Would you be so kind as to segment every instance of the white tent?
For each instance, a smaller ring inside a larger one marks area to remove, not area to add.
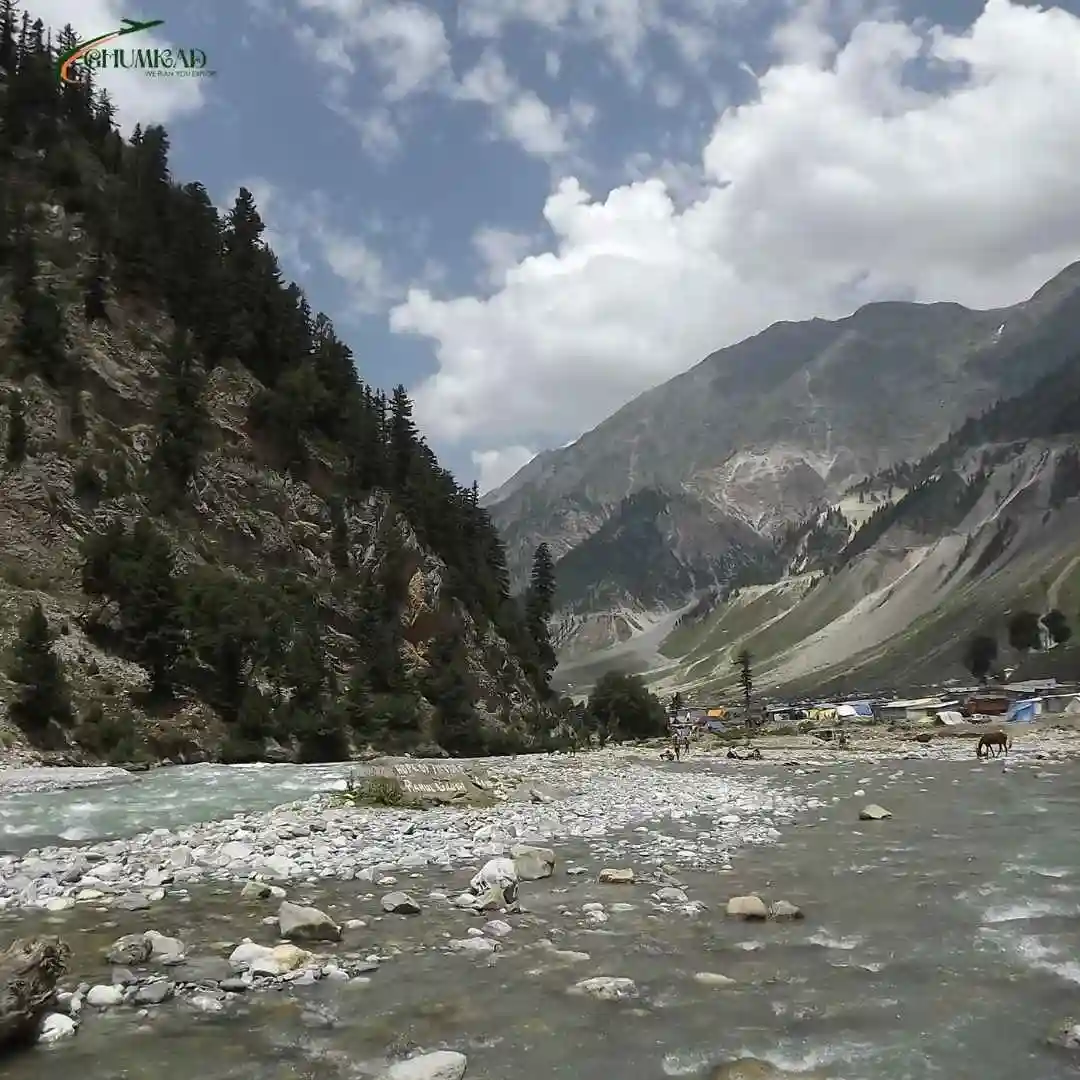
[[[937,712],[935,720],[938,723],[950,726],[962,724],[966,721],[960,712],[951,710]]]

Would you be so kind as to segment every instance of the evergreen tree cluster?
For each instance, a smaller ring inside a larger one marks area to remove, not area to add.
[[[141,494],[147,514],[132,524],[116,523],[84,541],[83,589],[99,605],[88,625],[97,637],[150,671],[150,700],[193,690],[209,702],[228,727],[232,757],[256,757],[266,737],[295,740],[306,757],[343,756],[351,740],[410,745],[420,738],[426,697],[435,713],[433,734],[450,752],[484,752],[460,626],[448,627],[427,651],[427,675],[405,670],[402,622],[412,569],[399,519],[448,567],[442,588],[479,626],[501,635],[531,680],[538,701],[549,702],[554,655],[547,630],[555,588],[550,553],[540,551],[524,608],[511,596],[504,547],[475,487],[462,487],[439,463],[414,424],[411,402],[403,385],[388,394],[361,381],[352,353],[324,314],[313,313],[299,285],[285,281],[251,192],[241,188],[229,212],[220,215],[202,184],[176,182],[169,171],[169,137],[162,126],[137,127],[126,142],[113,125],[113,105],[87,72],[73,86],[56,80],[56,56],[76,41],[70,26],[54,38],[43,25],[4,0],[0,4],[0,273],[8,279],[17,314],[14,379],[37,373],[67,398],[79,430],[81,371],[63,284],[72,268],[81,276],[83,326],[108,332],[114,302],[165,312],[175,327],[160,369],[152,454],[144,477],[133,480],[113,461],[84,455],[75,474],[76,495],[94,501],[110,493]],[[262,384],[250,403],[248,427],[262,457],[323,495],[329,511],[333,603],[283,568],[276,574],[203,564],[180,569],[172,536],[193,523],[192,490],[215,434],[205,404],[207,382],[215,367],[240,364]],[[375,497],[389,505],[374,571],[355,566],[348,510]],[[57,266],[58,255],[40,240],[47,202],[60,202],[85,237],[80,266]],[[17,465],[29,452],[22,398],[17,392],[4,401],[6,462]],[[345,672],[328,659],[327,624],[356,642]]]
[[[656,737],[662,735],[666,729],[667,719],[663,704],[648,689],[640,676],[613,671],[604,674],[597,682],[588,700],[584,715],[584,727],[586,735],[602,747],[609,741],[614,740]]]
[[[838,555],[836,566],[844,566],[867,551],[892,527],[900,524],[913,529],[933,533],[957,527],[975,505],[985,490],[991,474],[987,468],[981,468],[968,478],[953,470],[944,471],[917,482],[896,503],[885,503],[872,513]]]

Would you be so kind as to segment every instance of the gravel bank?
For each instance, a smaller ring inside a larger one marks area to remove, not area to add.
[[[665,769],[617,751],[584,755],[524,758],[490,768],[488,776],[497,805],[482,809],[440,807],[425,811],[340,806],[334,796],[321,795],[262,814],[247,814],[178,830],[157,829],[128,839],[68,848],[51,847],[0,859],[0,908],[27,906],[59,911],[79,903],[115,904],[133,911],[164,899],[167,893],[201,881],[313,882],[323,879],[375,881],[392,872],[475,863],[507,854],[515,843],[547,843],[562,839],[598,839],[627,826],[638,826],[637,838],[650,841],[657,855],[676,866],[699,868],[726,865],[732,851],[745,844],[770,843],[806,804],[745,769],[732,776],[692,768]],[[706,814],[712,823],[691,842],[652,831],[647,823],[690,818]]]

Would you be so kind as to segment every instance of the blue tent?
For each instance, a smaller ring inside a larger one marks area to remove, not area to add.
[[[1010,704],[1006,716],[1006,722],[1032,722],[1036,719],[1038,701],[1034,699],[1028,699],[1014,702]]]

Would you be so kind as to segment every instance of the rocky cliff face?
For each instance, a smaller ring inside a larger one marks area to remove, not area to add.
[[[851,483],[898,461],[917,460],[964,420],[1006,395],[1020,392],[1080,347],[1080,264],[1067,269],[1025,303],[994,311],[972,311],[955,304],[877,303],[841,320],[775,325],[755,337],[714,354],[689,371],[638,398],[568,448],[547,453],[530,464],[486,501],[506,540],[512,573],[519,577],[535,544],[543,539],[561,556],[596,534],[629,494],[652,486],[694,501],[704,516],[718,524],[718,549],[726,547],[727,522],[737,521],[768,540],[777,540],[785,528],[837,503]]]
[[[35,601],[41,603],[58,635],[56,648],[71,681],[77,713],[101,705],[107,717],[135,720],[153,756],[192,759],[215,756],[227,732],[215,710],[196,696],[184,696],[164,711],[138,707],[148,683],[147,669],[105,649],[85,631],[90,603],[80,589],[81,541],[117,520],[131,524],[148,513],[147,497],[128,479],[147,474],[154,441],[153,409],[167,324],[161,317],[136,318],[120,303],[109,306],[114,325],[80,332],[80,358],[85,378],[79,406],[87,434],[75,440],[65,394],[36,376],[18,381],[0,376],[0,401],[17,392],[23,401],[28,433],[27,457],[0,472],[0,648],[11,646],[20,620]],[[179,567],[224,566],[251,580],[273,572],[310,587],[328,625],[324,643],[329,663],[344,681],[355,653],[356,608],[362,591],[337,588],[330,484],[319,490],[271,467],[245,419],[252,396],[262,387],[244,368],[230,364],[211,371],[203,400],[212,423],[211,444],[193,481],[191,505],[185,513],[161,525],[175,549]],[[480,722],[509,736],[527,738],[537,709],[537,691],[511,647],[490,623],[482,624],[446,589],[447,564],[421,544],[407,519],[397,512],[386,493],[375,492],[344,509],[348,563],[356,581],[376,580],[385,559],[387,533],[396,532],[404,549],[407,599],[400,615],[405,670],[418,681],[427,673],[429,646],[442,633],[460,634]],[[0,738],[11,745],[24,741],[11,722],[0,720]],[[0,700],[10,700],[16,687],[0,672]],[[319,463],[323,477],[333,476],[336,463],[326,458]],[[429,722],[433,704],[420,697],[417,704]],[[80,761],[94,758],[73,745],[71,752]],[[68,223],[58,214],[57,227],[61,234]],[[88,480],[97,474],[101,491]]]

